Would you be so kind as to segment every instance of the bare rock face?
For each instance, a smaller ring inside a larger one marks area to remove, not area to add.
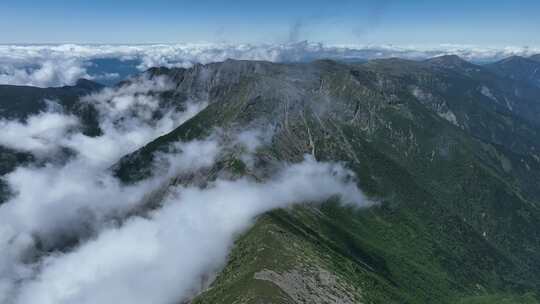
[[[340,283],[338,278],[330,272],[321,268],[311,267],[312,268],[295,269],[282,273],[278,273],[271,270],[264,270],[254,274],[254,279],[269,281],[275,284],[285,293],[297,303],[332,304],[347,304],[362,303],[355,299],[360,294],[351,287],[344,283]]]

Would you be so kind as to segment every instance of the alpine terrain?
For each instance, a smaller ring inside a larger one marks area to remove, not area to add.
[[[264,185],[283,166],[312,162],[336,164],[351,173],[350,179],[362,192],[367,203],[359,206],[344,203],[341,195],[326,195],[322,201],[312,201],[311,196],[291,196],[299,200],[263,210],[231,236],[235,244],[226,245],[226,259],[221,263],[215,250],[200,254],[216,261],[181,298],[167,299],[164,303],[429,303],[540,303],[540,62],[537,57],[514,57],[487,64],[475,64],[453,55],[415,61],[393,58],[356,62],[324,60],[301,63],[229,60],[184,68],[155,67],[109,88],[85,79],[73,86],[49,88],[0,85],[0,126],[14,120],[29,125],[31,118],[47,110],[79,119],[82,138],[98,138],[108,132],[103,126],[104,117],[121,107],[103,108],[120,91],[142,80],[168,83],[145,93],[133,92],[139,103],[128,113],[140,116],[149,130],[157,129],[164,118],[171,117],[172,127],[140,139],[141,145],[120,151],[114,160],[92,167],[109,173],[126,195],[145,190],[137,199],[137,207],[125,212],[115,209],[106,226],[121,227],[132,224],[131,217],[152,218],[170,206],[167,197],[177,188],[213,189],[225,185]],[[55,258],[79,249],[90,259],[103,253],[87,248],[99,240],[100,229],[90,224],[101,215],[85,209],[72,213],[85,229],[55,227],[52,231],[63,238],[50,241],[49,235],[34,234],[35,245],[21,259],[21,265],[39,265],[32,270],[56,266]],[[19,168],[50,168],[51,153],[37,153],[0,140],[0,208],[9,206],[22,191],[14,186]],[[156,166],[176,143],[204,142],[210,138],[225,144],[214,161],[194,167],[204,156],[196,154],[188,171],[173,159],[165,167],[181,169],[160,176],[156,188],[140,186],[156,177]],[[24,303],[24,295],[35,284],[48,284],[62,274],[84,275],[84,259],[75,267],[26,276],[22,270],[5,272],[18,278],[13,285],[18,303]],[[54,152],[54,165],[70,163],[83,145],[64,145]],[[256,130],[260,142],[253,147],[236,145],[235,136],[247,130]],[[127,132],[138,127],[116,116],[107,127]],[[57,299],[79,300],[76,287],[51,299],[49,303],[73,303]],[[167,256],[182,260],[193,242],[169,249]],[[149,112],[140,112],[145,97],[160,100]],[[168,116],[168,109],[184,111],[197,107],[189,116]],[[282,185],[277,182],[265,199],[277,198]],[[221,228],[196,241],[212,243]],[[99,204],[114,204],[115,200],[99,196]],[[153,250],[143,245],[132,254]],[[131,288],[143,290],[150,286],[133,284]],[[144,271],[154,281],[152,266]],[[101,96],[105,103],[92,102],[94,96]],[[176,272],[172,266],[158,272]],[[185,235],[198,235],[195,227]],[[145,256],[131,266],[147,262]],[[111,264],[122,264],[122,257]],[[128,277],[135,280],[144,273]]]

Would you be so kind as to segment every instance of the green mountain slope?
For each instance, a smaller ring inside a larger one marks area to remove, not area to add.
[[[166,149],[171,142],[203,137],[216,128],[277,128],[271,143],[257,153],[261,164],[275,160],[298,161],[308,152],[320,160],[342,161],[359,176],[359,186],[379,205],[365,210],[350,210],[330,201],[316,207],[303,206],[271,212],[259,218],[255,226],[238,239],[225,268],[207,290],[192,301],[198,303],[430,303],[535,302],[540,282],[540,240],[539,129],[533,115],[539,108],[537,90],[529,84],[518,82],[453,57],[445,57],[425,62],[414,62],[395,59],[348,65],[326,60],[307,64],[273,64],[265,62],[230,61],[185,69],[153,69],[148,72],[153,75],[168,74],[178,85],[172,96],[205,98],[210,102],[207,108],[174,131],[155,140],[136,152],[123,158],[113,169],[127,183],[149,176],[154,153]],[[221,169],[242,172],[239,160],[231,159]],[[516,88],[527,88],[527,95],[515,94]]]
[[[513,56],[502,60],[488,65],[487,67],[496,73],[507,76],[507,77],[525,82],[532,84],[536,86],[540,86],[540,62],[536,61],[534,56],[527,58],[522,57],[518,56]]]
[[[44,101],[49,100],[58,102],[69,110],[73,110],[77,103],[79,97],[101,89],[103,86],[97,83],[85,79],[81,79],[73,86],[69,86],[50,88],[41,88],[26,86],[4,85],[0,85],[0,117],[7,119],[20,119],[39,112],[45,110],[47,105]]]

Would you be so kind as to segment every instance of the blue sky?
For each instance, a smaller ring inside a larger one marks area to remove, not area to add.
[[[277,43],[301,40],[317,41],[335,44],[371,44],[428,45],[445,43],[458,44],[472,44],[482,46],[540,46],[540,0],[506,1],[496,0],[410,1],[298,0],[248,1],[242,0],[218,1],[214,0],[180,1],[163,0],[143,1],[135,0],[51,1],[1,0],[0,5],[0,26],[3,30],[0,36],[0,43],[129,43],[220,42]]]

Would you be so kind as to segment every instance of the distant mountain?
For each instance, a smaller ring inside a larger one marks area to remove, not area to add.
[[[540,54],[535,54],[537,55],[530,56],[529,59],[535,60],[536,61],[540,61]]]
[[[468,102],[469,106],[466,112],[474,111],[476,106],[470,102],[476,98],[488,101],[488,105],[498,112],[511,112],[515,115],[522,118],[535,125],[539,125],[538,115],[540,115],[540,103],[537,99],[540,93],[539,78],[536,78],[536,69],[540,67],[540,63],[524,58],[514,56],[498,62],[486,65],[478,65],[470,63],[456,56],[443,56],[430,59],[424,62],[433,69],[432,73],[442,82],[455,87],[444,89],[458,102]],[[395,73],[403,73],[403,64],[387,65]],[[426,72],[418,69],[418,63],[414,72],[409,68],[410,74]],[[470,94],[479,95],[484,95],[472,98]],[[457,98],[456,94],[463,96]]]
[[[47,101],[57,102],[69,110],[73,110],[79,99],[79,97],[101,89],[105,86],[85,79],[79,79],[74,86],[69,86],[49,88],[42,88],[26,86],[4,85],[0,85],[0,117],[6,119],[20,119],[28,117],[29,115],[36,114],[46,109],[47,105]]]
[[[444,55],[442,56],[436,57],[429,59],[425,60],[426,63],[430,65],[447,69],[466,71],[467,70],[474,70],[479,67],[467,61],[456,55]]]
[[[505,76],[518,81],[529,83],[538,87],[540,87],[540,57],[532,57],[528,58],[517,56],[513,56],[485,66],[492,71],[500,75]]]
[[[536,293],[540,288],[540,177],[540,88],[524,76],[536,66],[535,60],[512,58],[487,66],[472,64],[456,56],[442,56],[423,61],[412,61],[393,58],[357,63],[343,63],[327,60],[304,63],[279,64],[259,61],[228,61],[189,68],[152,68],[145,73],[149,78],[166,75],[175,83],[174,88],[165,94],[170,102],[181,103],[189,99],[209,101],[206,108],[171,132],[153,140],[140,149],[121,158],[112,169],[124,183],[133,183],[150,175],[154,159],[172,143],[204,138],[216,129],[253,128],[276,128],[269,145],[255,156],[257,169],[278,161],[297,162],[309,153],[319,161],[340,161],[357,174],[361,189],[380,204],[366,210],[353,210],[330,200],[319,206],[302,205],[289,209],[272,211],[258,218],[254,226],[237,239],[225,267],[210,285],[193,299],[182,299],[194,303],[524,303],[539,303]],[[238,177],[252,174],[241,158],[231,153],[207,172],[172,178],[170,185],[191,184],[196,178],[206,183],[219,175]],[[27,106],[11,112],[21,116],[30,111]],[[37,96],[31,88],[18,94]],[[152,193],[149,201],[159,201],[160,194]],[[0,107],[10,107],[9,103],[2,101]]]

